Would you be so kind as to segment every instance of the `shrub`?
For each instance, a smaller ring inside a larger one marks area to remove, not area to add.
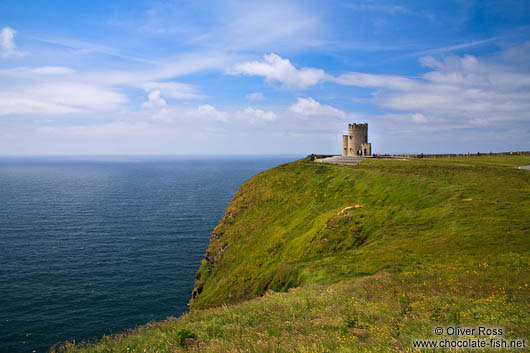
[[[186,343],[186,339],[193,339],[197,338],[197,336],[191,329],[187,328],[180,328],[176,333],[176,340],[177,344],[181,347],[185,347]]]

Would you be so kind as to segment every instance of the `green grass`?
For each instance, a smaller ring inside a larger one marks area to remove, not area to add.
[[[504,327],[510,337],[529,338],[530,323],[530,172],[512,167],[530,164],[530,156],[494,156],[412,160],[366,160],[358,166],[327,165],[303,160],[283,165],[259,174],[243,184],[228,207],[224,218],[214,230],[206,256],[197,274],[196,295],[188,314],[162,322],[150,324],[128,333],[102,338],[97,345],[67,345],[63,348],[72,352],[166,352],[191,351],[221,352],[402,351],[411,349],[411,339],[433,337],[433,326],[458,325]],[[191,336],[183,339],[183,331]]]

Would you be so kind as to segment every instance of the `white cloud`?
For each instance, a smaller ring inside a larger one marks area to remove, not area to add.
[[[230,123],[229,119],[230,113],[219,109],[214,106],[209,104],[205,104],[194,107],[189,107],[181,105],[167,103],[159,94],[156,90],[149,94],[149,100],[142,105],[147,109],[135,115],[134,119],[148,119],[154,121],[162,122],[167,124],[176,123],[181,127],[190,127],[204,131],[208,130],[208,123]]]
[[[197,93],[197,90],[195,86],[188,84],[173,82],[145,82],[138,85],[149,92],[155,90],[160,92],[163,96],[167,98],[178,99],[197,99],[202,97]]]
[[[0,43],[1,57],[6,58],[12,56],[20,56],[25,54],[19,51],[18,51],[15,44],[14,39],[16,32],[15,30],[9,27],[4,27],[0,32]]]
[[[406,90],[411,89],[417,86],[416,82],[407,78],[393,75],[382,75],[370,74],[355,72],[349,72],[336,77],[327,76],[329,80],[338,84],[362,87],[386,87],[395,89]]]
[[[26,114],[43,115],[83,113],[95,110],[109,110],[117,108],[128,100],[124,95],[102,87],[84,84],[67,82],[54,82],[34,85],[23,90],[0,91],[0,115],[5,115],[10,114],[17,115]]]
[[[387,122],[388,124],[389,120],[394,121],[401,125],[405,125],[402,123],[408,123],[412,122],[417,124],[430,122],[429,121],[428,117],[421,113],[393,113],[380,115],[377,117]],[[414,129],[418,128],[418,125],[414,125]],[[406,128],[410,128],[409,124]]]
[[[373,95],[372,102],[382,107],[394,110],[408,112],[405,116],[412,122],[438,124],[446,126],[448,122],[454,123],[458,121],[468,127],[506,122],[530,121],[530,71],[522,58],[530,57],[530,41],[519,46],[499,53],[491,57],[482,59],[469,55],[461,57],[449,56],[441,60],[428,56],[420,59],[421,63],[432,70],[417,78],[394,75],[384,75],[356,72],[349,72],[336,76],[330,75],[317,68],[295,68],[288,59],[284,59],[275,54],[265,55],[264,60],[245,62],[235,65],[231,73],[265,77],[267,82],[277,81],[286,86],[297,88],[307,88],[321,82],[328,81],[341,85],[378,89]],[[297,102],[288,109],[300,116],[311,116],[315,115],[341,117],[347,114],[331,106],[322,105],[311,98],[298,98]]]
[[[54,136],[69,137],[73,136],[80,137],[98,137],[137,136],[143,136],[156,132],[163,132],[151,124],[140,122],[136,123],[117,121],[94,125],[73,126],[51,127],[43,127],[38,129],[38,132],[48,136]]]
[[[122,94],[106,88],[98,86],[80,83],[70,82],[52,82],[38,85],[29,89],[28,94],[34,97],[37,97],[44,101],[48,101],[69,106],[98,110],[104,110],[116,108],[121,104],[126,102],[127,98]]]
[[[499,39],[501,39],[501,37],[493,37],[488,39],[468,42],[455,45],[451,46],[436,48],[427,50],[419,53],[420,55],[440,53],[449,52],[457,50],[464,49],[490,43]]]
[[[260,92],[253,92],[255,93],[250,93],[246,95],[247,100],[252,101],[260,101],[265,100],[265,99],[264,95]]]
[[[325,81],[330,81],[342,85],[348,85],[364,87],[377,87],[386,86],[398,89],[408,89],[412,88],[416,85],[415,81],[403,77],[392,75],[379,75],[354,72],[349,72],[336,77],[326,74],[324,70],[315,68],[303,68],[297,69],[288,59],[284,59],[273,53],[264,56],[264,61],[250,61],[237,64],[228,72],[235,75],[242,74],[250,76],[264,76],[267,82],[280,82],[289,87],[304,89]]]
[[[414,113],[410,115],[413,121],[418,122],[427,122],[427,118],[423,114],[419,113]]]
[[[197,52],[181,55],[177,58],[167,60],[150,66],[150,70],[122,71],[113,70],[108,71],[89,72],[79,76],[80,80],[103,85],[125,85],[141,87],[146,83],[157,82],[172,79],[180,76],[192,74],[201,71],[217,69],[223,69],[232,65],[232,57],[222,53],[221,52]]]
[[[406,7],[401,5],[387,4],[377,4],[370,1],[366,2],[361,1],[357,1],[343,5],[349,8],[360,11],[381,12],[393,15],[415,14],[411,10]]]
[[[277,55],[272,53],[264,56],[264,60],[247,62],[236,64],[232,70],[229,70],[229,73],[236,74],[242,74],[252,76],[264,76],[267,82],[280,82],[286,86],[297,88],[306,88],[324,80],[326,77],[324,70],[312,68],[304,68],[298,69],[287,59],[283,59]]]
[[[76,113],[80,111],[79,109],[52,102],[30,98],[23,95],[7,92],[0,92],[0,116],[4,115],[19,114],[44,115],[58,115]]]
[[[304,89],[325,81],[330,81],[342,85],[347,85],[363,87],[386,87],[398,89],[412,89],[418,85],[415,81],[404,77],[393,75],[380,75],[355,72],[350,72],[337,76],[326,74],[324,70],[315,68],[303,68],[297,69],[288,59],[284,59],[273,53],[264,56],[264,61],[250,61],[237,64],[228,72],[232,74],[242,74],[250,76],[264,76],[267,82],[280,82],[289,87]]]
[[[26,67],[17,67],[8,69],[4,69],[0,70],[0,76],[9,77],[19,79],[31,79],[35,80],[36,78],[40,79],[46,76],[64,76],[72,74],[76,72],[71,68],[60,66],[44,66],[42,67],[36,67],[32,68]]]
[[[154,90],[148,94],[148,101],[143,103],[142,106],[149,109],[158,108],[163,107],[167,105],[167,103],[161,96],[161,92],[158,90]]]
[[[289,48],[314,46],[318,42],[316,38],[320,37],[326,28],[325,23],[321,22],[316,14],[309,12],[306,5],[282,1],[254,2],[249,1],[230,4],[227,9],[230,20],[224,27],[220,28],[221,32],[212,39],[217,41],[219,45],[237,50],[253,48]]]
[[[186,55],[178,60],[157,65],[149,71],[125,72],[119,71],[103,72],[77,72],[70,68],[62,66],[20,67],[0,70],[4,83],[10,87],[9,91],[17,97],[18,106],[12,103],[14,98],[4,99],[6,107],[0,110],[1,114],[23,114],[27,113],[43,115],[73,113],[85,113],[92,110],[114,110],[123,106],[128,100],[126,95],[120,91],[125,87],[135,87],[144,89],[148,94],[158,91],[142,106],[147,107],[154,107],[162,105],[162,100],[173,99],[195,99],[202,98],[195,86],[176,82],[156,82],[165,79],[226,64],[223,58],[215,55]],[[37,106],[47,107],[40,110],[33,107]]]
[[[214,106],[207,104],[199,106],[196,110],[189,111],[189,115],[193,117],[197,117],[201,119],[208,120],[223,122],[228,122],[228,113],[218,110]]]
[[[329,105],[325,105],[321,104],[310,97],[306,98],[297,98],[297,102],[289,107],[289,110],[294,113],[301,116],[312,117],[312,116],[323,117],[348,118],[349,114]]]
[[[34,74],[49,75],[67,75],[71,74],[75,72],[73,69],[67,67],[57,66],[46,66],[42,67],[39,67],[31,69],[29,71]]]
[[[218,2],[214,4],[199,2],[178,4],[168,1],[161,1],[153,4],[151,8],[146,11],[143,23],[139,25],[139,30],[152,36],[170,36],[175,40],[179,40],[186,45],[226,51],[234,53],[248,51],[275,50],[314,47],[327,31],[327,23],[319,19],[319,13],[314,11],[303,2],[291,1],[272,1]],[[186,15],[188,11],[192,11],[202,19],[199,27],[196,22],[195,17]]]
[[[441,61],[435,59],[431,57],[422,58],[421,63],[435,70],[423,74],[422,80],[416,80],[414,87],[400,88],[382,83],[380,87],[389,88],[377,96],[375,102],[384,107],[404,111],[411,111],[433,117],[438,123],[450,121],[464,123],[469,126],[473,126],[513,122],[530,121],[530,72],[523,66],[519,67],[504,62],[497,57],[486,59],[479,59],[473,56],[467,55],[462,57],[450,56]]]
[[[49,38],[37,36],[31,37],[31,39],[39,41],[44,43],[56,45],[61,47],[65,47],[79,51],[85,53],[97,53],[116,57],[128,60],[147,63],[150,64],[157,64],[153,61],[128,55],[122,53],[114,47],[110,47],[78,40],[67,38]]]
[[[251,121],[256,121],[256,119],[266,121],[274,121],[277,119],[277,115],[272,111],[265,111],[261,109],[249,107],[245,108],[242,113],[242,116],[250,118]]]
[[[434,126],[446,128],[453,126],[468,127],[485,126],[493,124],[530,122],[530,71],[522,57],[530,57],[530,42],[486,58],[478,58],[472,55],[458,56],[451,55],[440,60],[430,56],[421,58],[419,63],[432,70],[415,79],[394,75],[382,75],[354,72],[346,73],[336,77],[326,75],[328,80],[341,85],[348,85],[379,89],[374,93],[372,101],[381,107],[410,113],[403,115],[399,115],[400,119],[418,123],[428,122]],[[316,110],[314,102],[305,102],[296,110],[305,111]],[[516,56],[507,53],[517,52]]]

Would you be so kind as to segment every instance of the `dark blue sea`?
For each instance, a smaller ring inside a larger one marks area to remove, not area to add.
[[[210,232],[221,219],[228,204],[242,182],[261,171],[300,158],[295,156],[274,157],[92,157],[0,158],[0,352],[45,352],[58,341],[88,339],[138,326],[150,321],[179,315],[186,311],[196,272],[208,244]]]

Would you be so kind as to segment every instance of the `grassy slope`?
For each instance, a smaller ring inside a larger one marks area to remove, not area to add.
[[[229,206],[225,216],[212,235],[212,240],[198,274],[196,286],[200,293],[192,303],[192,311],[180,318],[151,324],[130,333],[103,339],[98,346],[70,346],[69,350],[104,351],[179,351],[177,330],[190,327],[199,337],[188,341],[189,351],[323,351],[403,350],[410,346],[410,338],[431,337],[434,324],[479,325],[503,326],[512,336],[529,337],[530,314],[530,172],[515,169],[510,166],[530,164],[530,158],[516,156],[397,161],[387,160],[366,160],[356,167],[318,164],[303,160],[280,166],[260,174],[244,183]],[[274,293],[267,290],[284,291],[290,289],[288,293]],[[263,293],[268,295],[244,302]]]

